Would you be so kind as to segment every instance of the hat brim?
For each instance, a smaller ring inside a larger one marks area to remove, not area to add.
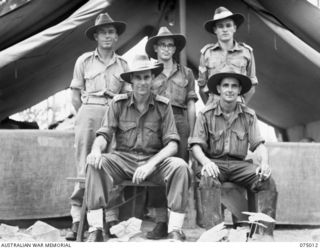
[[[146,44],[145,50],[149,57],[154,58],[152,59],[157,59],[157,54],[154,50],[154,45],[157,45],[157,42],[161,39],[168,38],[172,38],[174,41],[174,45],[175,43],[176,50],[173,56],[178,56],[178,54],[182,51],[186,44],[186,38],[183,36],[185,35],[177,34],[174,34],[170,35],[162,35],[156,36],[149,38],[149,39]]]
[[[85,33],[87,37],[91,40],[95,40],[94,38],[94,34],[98,28],[103,26],[110,25],[114,26],[117,31],[117,33],[119,36],[125,31],[126,27],[126,23],[124,22],[111,22],[109,23],[105,23],[89,27],[86,31]]]
[[[241,95],[245,94],[246,93],[251,89],[252,85],[250,78],[244,75],[235,73],[219,73],[215,74],[209,78],[207,84],[209,91],[215,94],[220,95],[217,90],[217,85],[219,85],[220,84],[222,79],[229,77],[238,79],[239,82],[242,88],[240,94]]]
[[[148,67],[144,68],[142,68],[130,71],[120,74],[120,77],[125,81],[132,84],[131,79],[131,74],[137,72],[141,72],[149,70],[151,70],[152,74],[154,74],[156,78],[163,70],[163,65],[162,63],[158,63],[153,66]]]
[[[245,18],[244,17],[242,14],[237,13],[220,19],[212,20],[208,20],[208,21],[204,23],[204,27],[206,31],[210,33],[215,34],[213,30],[214,25],[215,27],[216,22],[226,19],[232,19],[237,27],[238,28],[243,23]]]

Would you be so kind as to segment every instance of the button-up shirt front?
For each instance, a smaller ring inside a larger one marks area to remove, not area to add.
[[[199,74],[198,83],[200,87],[205,87],[203,91],[208,92],[208,89],[206,85],[209,78],[213,75],[217,73],[231,70],[237,73],[245,75],[249,77],[255,86],[258,82],[256,75],[255,62],[253,52],[251,48],[247,45],[242,43],[235,42],[233,48],[226,52],[223,51],[218,43],[214,44],[210,44],[204,47],[201,51],[200,61],[199,68]]]
[[[171,105],[182,108],[187,109],[187,104],[189,100],[193,100],[197,101],[197,96],[195,90],[195,81],[193,73],[190,69],[181,65],[174,63],[173,69],[168,78],[163,72],[154,79],[152,85],[152,92],[159,95],[164,96],[170,99]]]
[[[140,112],[137,108],[134,100],[133,93],[120,95],[113,100],[107,113],[107,122],[97,131],[97,135],[102,135],[110,144],[114,132],[115,132],[116,146],[116,151],[124,151],[138,154],[149,155],[153,155],[157,153],[171,141],[179,141],[179,136],[176,129],[174,118],[171,106],[166,98],[167,102],[166,104],[156,96],[152,94],[149,99],[147,108],[144,112]]]
[[[209,158],[216,159],[228,155],[236,158],[243,159],[246,157],[249,144],[251,151],[254,151],[258,145],[264,142],[259,130],[256,116],[253,110],[239,103],[238,102],[234,112],[231,118],[226,118],[223,113],[219,102],[208,106],[202,111],[198,115],[192,138],[190,140],[190,145],[199,144]]]
[[[120,74],[128,71],[128,66],[126,61],[121,57],[114,53],[109,63],[106,65],[100,56],[96,48],[96,51],[86,53],[82,55],[77,59],[74,70],[73,77],[70,88],[77,89],[81,90],[82,97],[93,96],[101,97],[106,96],[112,97],[116,94],[131,91],[131,85],[125,82],[120,78]]]

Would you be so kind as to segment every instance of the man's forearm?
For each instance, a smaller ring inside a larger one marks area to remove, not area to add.
[[[159,152],[149,159],[148,163],[154,166],[154,167],[160,163],[165,159],[171,156],[173,156],[177,153],[178,147],[177,142],[173,141],[171,141],[162,149]]]
[[[92,146],[91,152],[97,152],[101,153],[103,151],[107,148],[107,143],[106,139],[102,136],[97,136],[99,137],[96,137]]]
[[[82,104],[81,99],[81,95],[80,90],[72,89],[71,90],[71,101],[74,108],[77,113]]]
[[[191,137],[194,128],[196,117],[195,102],[194,100],[190,100],[188,101],[187,112],[188,116],[188,120],[190,131],[189,137],[190,135]]]
[[[196,159],[202,166],[212,161],[204,154],[204,153],[202,149],[199,145],[193,145],[192,148],[193,155]]]
[[[259,159],[259,163],[262,164],[268,164],[268,153],[266,148],[264,144],[260,144],[256,149],[255,152],[257,155]]]
[[[245,104],[247,105],[249,103],[255,92],[255,86],[251,86],[253,87],[249,90],[249,93],[248,91],[245,95],[244,93]]]

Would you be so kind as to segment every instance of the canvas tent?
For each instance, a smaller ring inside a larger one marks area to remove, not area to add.
[[[170,29],[179,32],[179,8],[178,1],[170,0],[149,1],[145,0],[135,1],[125,0],[109,1],[101,0],[81,1],[68,1],[60,0],[56,1],[42,0],[33,0],[29,4],[14,12],[1,18],[0,37],[1,48],[0,57],[0,119],[31,106],[60,90],[67,88],[70,83],[74,62],[81,53],[93,49],[95,44],[84,37],[84,31],[93,21],[95,16],[102,11],[108,11],[114,18],[126,21],[128,25],[127,32],[120,38],[119,52],[123,53],[136,43],[142,37],[156,33],[159,26],[173,24]],[[296,126],[304,127],[319,120],[320,99],[318,95],[320,72],[320,57],[319,52],[320,42],[318,24],[320,20],[320,11],[305,0],[278,1],[274,0],[234,0],[198,1],[186,0],[187,19],[186,24],[186,32],[188,40],[186,51],[188,63],[197,73],[200,48],[208,43],[215,41],[215,37],[205,32],[202,26],[205,21],[212,18],[214,9],[223,5],[235,12],[243,13],[247,20],[238,31],[237,38],[251,45],[255,53],[259,83],[256,93],[250,104],[262,119],[278,127],[291,132]],[[40,8],[43,12],[35,12],[34,8]],[[28,12],[28,17],[22,14]]]

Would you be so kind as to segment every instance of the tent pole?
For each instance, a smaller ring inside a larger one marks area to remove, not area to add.
[[[186,0],[179,0],[179,14],[180,32],[181,34],[186,35]],[[186,66],[187,64],[187,60],[186,53],[187,49],[185,48],[180,54],[180,64]]]

